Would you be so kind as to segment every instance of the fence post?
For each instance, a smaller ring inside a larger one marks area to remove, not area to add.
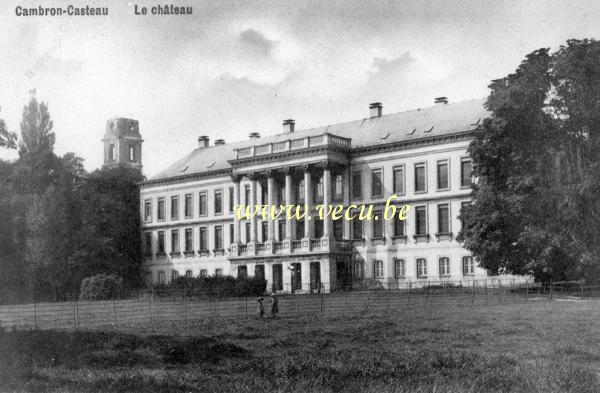
[[[187,302],[186,289],[184,285],[182,289],[183,297],[183,312],[184,326],[187,326]]]
[[[487,280],[486,278],[484,282],[485,288],[485,303],[487,306],[488,302],[488,289]]]
[[[410,306],[410,300],[411,292],[412,282],[409,282],[408,291],[407,304],[407,308],[411,307]]]
[[[245,297],[245,318],[248,319],[248,297]]]
[[[78,304],[77,297],[75,297],[74,310],[74,315],[75,329],[78,329],[80,324],[79,323],[78,308]]]
[[[116,304],[115,295],[113,292],[113,307],[114,323],[115,328],[117,324]]]
[[[529,281],[530,280],[526,279],[526,302],[528,302],[529,294]]]
[[[153,286],[151,286],[150,306],[150,320],[151,326],[154,322],[154,293]]]
[[[442,281],[443,287],[443,304],[446,304],[446,282]]]
[[[473,280],[472,283],[472,303],[475,304],[475,280]]]
[[[36,331],[38,329],[37,318],[37,308],[35,300],[33,301],[34,313],[34,327]]]
[[[581,299],[583,299],[584,295],[584,281],[582,278],[581,283]]]
[[[321,293],[320,298],[320,303],[321,313],[325,312],[324,311],[324,298],[323,293]]]
[[[430,281],[426,282],[428,283],[426,289],[425,287],[425,292],[426,294],[424,308],[427,308],[427,304],[429,292],[430,285]]]
[[[550,294],[550,300],[554,299],[553,298],[554,288],[554,282],[551,283]]]

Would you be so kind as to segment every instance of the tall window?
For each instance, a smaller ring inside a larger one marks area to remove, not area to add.
[[[150,232],[145,232],[144,251],[145,255],[148,256],[152,255],[152,233]]]
[[[334,237],[337,241],[343,239],[343,232],[344,224],[343,220],[339,219],[337,220],[333,220],[333,227]]]
[[[165,252],[165,235],[164,231],[158,231],[157,235],[158,243],[158,251],[157,249],[158,254],[164,254]]]
[[[380,218],[377,220],[373,220],[371,221],[373,228],[373,238],[382,238],[383,236],[383,228],[384,224],[383,215],[383,211],[381,210],[376,210],[373,212],[374,216],[378,216]]]
[[[171,230],[171,252],[175,253],[180,251],[179,238],[179,230],[177,229],[173,229],[175,230]]]
[[[421,258],[417,259],[417,277],[419,278],[423,278],[427,277],[427,262],[425,258]]]
[[[354,278],[363,278],[364,274],[364,262],[360,261],[355,261],[354,264],[354,269],[353,274]]]
[[[317,181],[315,185],[314,192],[314,198],[315,202],[322,203],[323,201],[323,191],[324,193],[323,184],[323,176],[320,176]]]
[[[179,217],[179,197],[177,196],[172,196],[171,199],[171,219],[178,219]]]
[[[449,165],[447,160],[437,161],[437,190],[449,189]]]
[[[144,201],[144,221],[147,222],[151,222],[152,220],[152,204],[150,199],[148,199]]]
[[[207,196],[206,192],[200,192],[199,195],[199,215],[202,216],[206,216],[207,214]]]
[[[246,243],[249,243],[251,240],[251,224],[250,222],[246,222],[245,227],[245,239]]]
[[[276,201],[278,204],[283,204],[285,201],[285,187],[284,185],[280,185],[277,183],[275,183],[275,187]]]
[[[246,205],[250,205],[252,201],[251,200],[251,190],[250,185],[245,185],[244,188],[244,193],[245,197],[244,201]]]
[[[110,161],[114,161],[115,159],[115,146],[116,145],[113,144],[109,145],[109,159]]]
[[[268,198],[268,189],[266,185],[264,186],[261,185],[261,203],[263,204],[267,204]]]
[[[374,274],[375,278],[383,278],[384,276],[383,261],[379,260],[375,260],[374,263]]]
[[[415,234],[418,235],[426,235],[427,233],[427,215],[426,206],[418,206],[415,208],[415,212],[416,222],[415,221],[416,227]]]
[[[462,158],[461,161],[461,187],[468,187],[471,185],[472,177],[472,161],[468,158]]]
[[[286,220],[278,220],[278,227],[279,237],[279,241],[283,241],[285,239],[286,233]]]
[[[208,247],[207,231],[207,227],[200,227],[199,230],[199,247],[200,251],[207,251]]]
[[[235,204],[234,197],[234,189],[235,188],[231,187],[229,189],[229,211],[232,212],[234,211],[234,202]]]
[[[157,216],[158,220],[164,220],[165,218],[165,202],[164,198],[160,197],[162,198],[158,198],[157,203]]]
[[[178,271],[174,270],[173,269],[171,277],[171,281],[174,281],[178,279],[179,275]]]
[[[214,214],[220,214],[223,212],[223,208],[222,191],[217,189],[214,193]]]
[[[235,228],[234,224],[230,224],[229,226],[230,230],[229,232],[230,240],[230,244],[233,244],[235,240]]]
[[[357,215],[352,221],[352,238],[355,240],[362,240],[363,236],[363,221],[359,220]]]
[[[192,194],[187,194],[185,195],[184,204],[184,213],[186,218],[189,218],[193,216],[193,209]]]
[[[159,271],[158,274],[158,283],[160,284],[164,284],[165,282],[165,272],[163,271]]]
[[[223,270],[221,268],[217,268],[215,271],[215,276],[219,277],[223,275]]]
[[[244,266],[238,266],[238,270],[237,268],[238,273],[239,274],[237,274],[239,278],[247,278],[248,274],[247,273],[247,266],[243,265]]]
[[[439,258],[439,272],[440,276],[449,276],[450,274],[450,262],[448,257],[443,257]]]
[[[404,278],[405,276],[405,261],[402,259],[395,259],[394,262],[394,272],[395,278]]]
[[[404,183],[405,181],[404,173],[404,169],[403,165],[398,167],[393,168],[394,182],[394,193],[398,195],[404,195],[405,191]]]
[[[223,248],[223,227],[219,225],[214,227],[214,231],[215,239],[214,238],[215,245],[215,249],[218,250],[222,250]]]
[[[129,161],[135,161],[135,150],[134,146],[129,146]]]
[[[426,182],[426,168],[425,163],[417,163],[419,164],[415,164],[415,192],[425,192],[427,191]]]
[[[193,250],[193,232],[192,228],[186,228],[185,231],[185,251],[188,252],[192,252]]]
[[[375,169],[373,170],[372,171],[372,197],[382,197],[383,195],[382,171],[381,169]]]
[[[304,202],[305,196],[305,183],[303,179],[298,182],[296,200],[298,203],[303,202]]]
[[[268,238],[268,221],[262,221],[261,224],[261,238],[262,242],[266,242]]]
[[[466,256],[462,258],[463,266],[463,275],[473,275],[474,273],[474,264],[473,257],[471,256]]]
[[[187,278],[191,278],[193,277],[193,273],[192,270],[186,270],[185,273],[185,277]]]
[[[352,173],[352,198],[355,199],[362,199],[362,173],[359,171],[357,171]]]
[[[343,199],[343,175],[341,174],[337,174],[339,175],[335,175],[334,190],[334,198],[335,200],[339,200]]]
[[[449,212],[449,205],[447,204],[441,204],[439,205],[438,206],[438,233],[443,234],[445,234],[450,233]]]
[[[397,237],[401,237],[405,236],[405,221],[401,220],[396,217],[394,217],[394,236]]]

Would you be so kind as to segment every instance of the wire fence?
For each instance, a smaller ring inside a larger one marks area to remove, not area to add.
[[[329,288],[317,288],[318,292],[298,294],[277,294],[279,317],[293,317],[307,315],[350,315],[368,312],[398,312],[406,310],[452,306],[495,305],[544,300],[567,299],[583,299],[600,297],[600,286],[586,285],[584,281],[543,283],[524,282],[516,283],[512,280],[474,280],[468,283],[446,281],[421,283],[403,288],[350,291],[333,291]],[[144,327],[155,327],[177,323],[222,323],[226,321],[258,318],[258,302],[256,297],[234,298],[215,297],[211,298],[196,296],[193,291],[187,290],[158,293],[152,290],[141,294],[136,298],[93,301],[80,301],[75,298],[71,301],[0,306],[0,329],[88,329]],[[265,317],[269,317],[269,305],[264,301]]]

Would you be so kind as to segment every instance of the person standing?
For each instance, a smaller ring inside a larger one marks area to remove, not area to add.
[[[272,318],[276,318],[278,314],[278,300],[276,296],[272,293],[269,297],[270,310],[271,316]]]
[[[263,319],[265,312],[264,306],[263,304],[264,298],[260,297],[257,300],[257,313],[259,318],[262,319]]]

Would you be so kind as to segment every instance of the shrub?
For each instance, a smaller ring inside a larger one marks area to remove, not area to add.
[[[98,274],[93,276],[85,278],[82,281],[80,291],[80,300],[103,300],[110,299],[117,295],[121,291],[123,283],[123,279],[115,275]]]
[[[251,277],[214,276],[189,278],[187,277],[180,277],[174,280],[169,284],[163,284],[154,287],[155,293],[159,295],[176,294],[182,294],[185,292],[187,296],[212,297],[232,297],[259,296],[265,294],[267,281],[261,278]]]

